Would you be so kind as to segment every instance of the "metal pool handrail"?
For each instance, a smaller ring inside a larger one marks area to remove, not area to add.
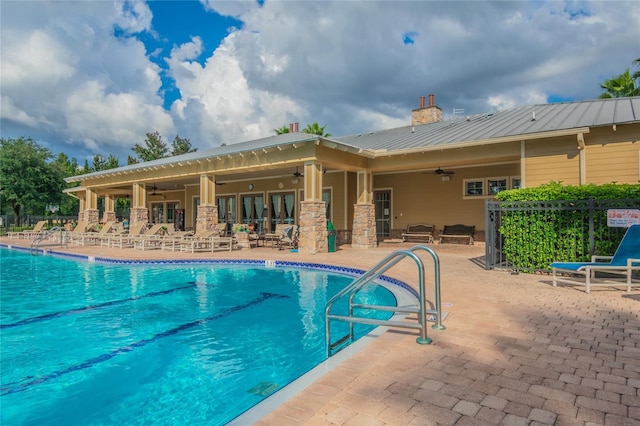
[[[440,291],[440,265],[438,255],[430,248],[423,245],[417,245],[405,250],[396,250],[384,258],[364,274],[349,285],[341,290],[328,301],[325,308],[325,332],[327,352],[329,358],[332,354],[333,349],[340,346],[348,340],[353,342],[354,338],[353,324],[356,323],[418,329],[420,330],[420,337],[416,339],[417,343],[428,344],[433,340],[427,337],[426,327],[427,323],[427,314],[425,294],[425,281],[424,262],[414,253],[417,249],[426,251],[432,256],[434,263],[434,276],[435,308],[436,324],[431,328],[438,329],[446,329],[441,323],[442,317]],[[365,305],[353,303],[354,297],[359,290],[379,277],[385,272],[402,260],[407,257],[415,260],[418,270],[419,292],[419,304],[418,309],[386,306]],[[409,323],[404,321],[382,320],[354,316],[354,308],[359,308],[402,313],[418,313],[418,324]],[[336,341],[335,343],[331,343],[330,320],[336,320],[349,322],[349,333]],[[331,314],[332,307],[338,300],[349,295],[349,314],[345,316]]]
[[[48,239],[52,236],[54,236],[56,232],[60,232],[59,239],[58,243],[45,244],[41,246],[55,246],[68,247],[68,231],[63,227],[55,227],[46,231],[45,233],[38,236],[33,240],[30,246],[30,251],[32,255],[38,255],[38,250],[41,245],[40,243],[46,239]]]

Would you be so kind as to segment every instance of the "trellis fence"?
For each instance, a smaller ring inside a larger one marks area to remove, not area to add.
[[[529,272],[548,271],[550,263],[554,261],[588,261],[592,255],[613,255],[627,228],[611,227],[607,226],[607,211],[611,209],[640,209],[640,199],[601,200],[595,199],[586,200],[536,201],[525,202],[486,200],[485,222],[486,242],[485,264],[487,269],[504,269]]]

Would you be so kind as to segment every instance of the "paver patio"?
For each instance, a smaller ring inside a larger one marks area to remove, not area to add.
[[[640,425],[640,291],[627,292],[607,288],[594,290],[588,295],[580,288],[566,286],[554,288],[548,275],[515,275],[502,271],[486,271],[481,265],[483,246],[429,245],[438,253],[441,263],[442,300],[448,315],[444,322],[446,330],[429,330],[432,345],[417,345],[416,332],[389,330],[256,423],[261,426],[304,425],[543,425]],[[358,250],[342,245],[337,252],[309,256],[268,248],[246,249],[238,251],[194,254],[97,247],[69,247],[68,252],[117,258],[221,258],[276,259],[331,264],[368,269],[390,252],[411,244],[387,244],[376,249]],[[386,274],[416,286],[415,262],[404,260]],[[0,244],[28,245],[29,241],[0,238]],[[428,281],[432,281],[429,257],[420,255],[426,261]]]

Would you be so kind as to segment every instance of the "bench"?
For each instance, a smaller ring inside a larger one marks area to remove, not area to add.
[[[406,231],[402,235],[402,242],[418,242],[433,243],[433,235],[435,227],[434,225],[422,224],[411,224],[407,226]]]
[[[466,240],[469,245],[472,245],[474,242],[473,238],[475,231],[475,226],[470,226],[459,224],[454,225],[445,225],[443,230],[439,236],[439,240],[440,244],[444,243],[447,240]]]

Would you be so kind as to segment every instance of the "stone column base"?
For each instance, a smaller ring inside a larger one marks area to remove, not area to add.
[[[325,253],[328,252],[328,239],[325,201],[302,201],[300,205],[300,222],[298,249],[300,253],[309,254]]]
[[[130,228],[140,222],[148,222],[149,217],[148,213],[148,209],[143,207],[136,207],[130,209]]]
[[[99,210],[97,209],[86,209],[84,213],[84,220],[89,223],[91,224],[95,224],[99,223]]]
[[[197,216],[195,228],[195,232],[205,232],[214,229],[218,222],[218,209],[217,205],[199,205],[197,208]]]
[[[104,211],[103,214],[103,223],[106,223],[112,221],[116,221],[116,215],[115,211]]]
[[[377,247],[375,212],[375,204],[354,204],[354,221],[352,233],[352,248],[373,248]]]

